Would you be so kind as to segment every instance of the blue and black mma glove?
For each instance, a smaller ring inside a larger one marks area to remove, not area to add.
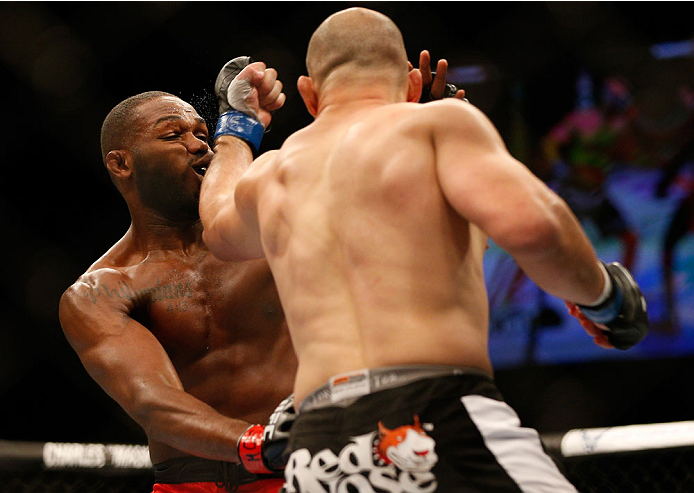
[[[250,56],[237,57],[226,63],[219,73],[215,83],[215,93],[219,107],[219,118],[214,137],[215,141],[220,135],[231,135],[240,138],[249,144],[255,157],[257,155],[264,132],[264,128],[255,111],[246,104],[246,99],[252,90],[249,80],[236,80],[237,75],[253,61]]]
[[[617,262],[607,264],[603,263],[612,286],[610,292],[605,300],[596,306],[587,306],[577,305],[581,312],[586,318],[594,323],[603,324],[608,327],[607,337],[610,343],[616,348],[626,350],[634,346],[645,338],[648,332],[648,318],[646,301],[637,283],[629,271]]]
[[[293,393],[279,404],[270,417],[267,425],[252,425],[239,438],[236,446],[241,463],[247,471],[256,474],[272,474],[283,470],[288,462],[289,452],[287,448],[291,426],[296,418]]]

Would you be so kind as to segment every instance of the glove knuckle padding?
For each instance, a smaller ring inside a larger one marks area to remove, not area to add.
[[[622,296],[622,303],[618,314],[615,319],[604,324],[611,330],[608,334],[608,339],[617,349],[629,349],[644,339],[648,332],[648,319],[646,301],[637,283],[627,269],[616,262],[606,265],[613,282],[617,284]]]
[[[270,416],[267,428],[271,430],[270,438],[274,440],[289,439],[289,431],[296,417],[296,413],[294,407],[293,394],[280,403]]]
[[[219,106],[219,110],[220,114],[233,109],[240,109],[233,107],[228,99],[229,88],[236,77],[242,70],[252,62],[251,56],[241,56],[233,59],[226,63],[220,71],[215,82],[215,93]]]
[[[247,142],[256,157],[264,132],[264,128],[255,110],[249,106],[246,100],[253,90],[250,80],[246,79],[241,80],[237,77],[252,61],[250,56],[237,57],[226,63],[219,73],[215,82],[215,93],[219,106],[219,118],[215,133],[214,140],[223,135],[229,135],[237,137]]]
[[[294,406],[293,394],[280,403],[269,418],[269,423],[266,427],[266,433],[264,437],[265,446],[263,456],[269,468],[273,470],[282,470],[288,461],[289,453],[287,447],[290,433],[290,429],[296,417],[296,413]]]

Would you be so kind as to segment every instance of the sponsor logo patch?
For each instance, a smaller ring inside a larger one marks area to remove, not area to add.
[[[425,431],[415,414],[412,425],[404,425],[391,430],[379,422],[379,430],[355,437],[337,454],[326,448],[312,455],[308,449],[300,449],[293,452],[285,469],[286,487],[287,493],[338,493],[356,491],[363,493],[399,492],[426,493],[435,491],[437,486],[436,478],[431,471],[439,459],[435,451],[436,443]]]

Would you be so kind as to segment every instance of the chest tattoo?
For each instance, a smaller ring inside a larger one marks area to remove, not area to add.
[[[167,283],[157,280],[155,284],[141,288],[135,288],[132,284],[121,281],[114,285],[112,284],[100,283],[95,286],[85,289],[82,294],[86,298],[91,299],[92,303],[96,304],[101,297],[116,298],[127,300],[132,302],[137,305],[145,303],[153,304],[159,301],[174,300],[184,300],[193,296],[193,290],[190,282],[180,283]]]

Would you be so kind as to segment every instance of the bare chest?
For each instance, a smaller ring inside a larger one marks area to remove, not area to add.
[[[131,316],[150,330],[160,342],[175,365],[180,369],[214,352],[229,354],[246,341],[252,340],[256,344],[262,344],[264,339],[271,340],[287,329],[270,269],[264,261],[255,261],[239,263],[222,262],[209,255],[198,258],[142,264],[130,281],[113,288],[119,295],[132,299]]]

